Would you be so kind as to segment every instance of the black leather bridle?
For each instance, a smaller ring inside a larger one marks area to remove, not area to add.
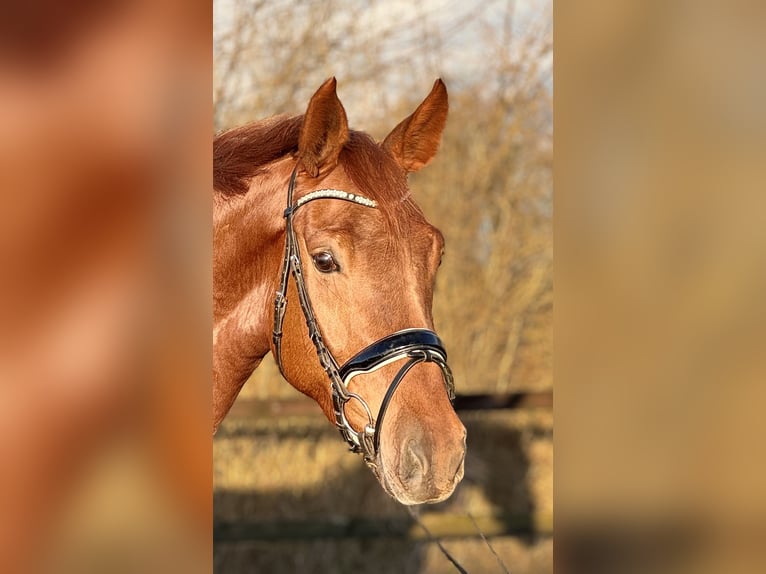
[[[370,208],[378,207],[376,202],[365,197],[333,189],[321,189],[309,193],[293,203],[293,197],[297,174],[297,165],[291,175],[287,195],[285,246],[279,289],[276,293],[273,334],[274,354],[281,373],[285,375],[281,353],[282,327],[287,305],[287,289],[290,272],[294,278],[310,338],[316,350],[320,363],[330,380],[336,425],[353,452],[362,453],[367,464],[375,468],[380,441],[380,431],[387,408],[398,386],[412,367],[421,362],[433,362],[441,368],[449,398],[454,401],[454,385],[452,373],[447,364],[446,352],[438,336],[431,330],[417,328],[401,330],[376,341],[355,355],[340,367],[331,352],[326,346],[309,298],[304,278],[300,252],[293,225],[294,214],[301,206],[318,199],[337,199],[352,202]],[[363,397],[347,390],[351,379],[357,375],[374,372],[386,365],[400,360],[406,360],[389,386],[376,419]],[[353,399],[359,402],[368,416],[368,423],[360,432],[354,429],[345,415],[345,405]]]

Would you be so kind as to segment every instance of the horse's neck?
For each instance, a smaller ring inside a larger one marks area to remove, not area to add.
[[[234,320],[238,325],[238,330],[251,334],[270,335],[272,316],[270,304],[273,300],[282,260],[284,222],[281,216],[286,198],[286,189],[281,180],[270,177],[255,178],[247,194],[216,204],[214,216],[214,319],[216,331]]]
[[[243,384],[270,349],[270,341],[273,324],[273,304],[282,258],[284,222],[281,216],[286,198],[286,184],[283,177],[264,176],[254,178],[249,191],[246,195],[222,199],[216,196],[214,211],[214,333],[213,337],[215,401],[221,404],[213,410],[222,411],[223,416]]]

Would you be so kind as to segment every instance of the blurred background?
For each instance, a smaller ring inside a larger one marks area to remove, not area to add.
[[[2,573],[207,572],[211,559],[210,393],[211,267],[210,229],[212,9],[208,2],[178,0],[55,1],[35,0],[4,6],[0,27],[0,288],[0,568]]]
[[[555,237],[556,519],[556,566],[570,572],[604,573],[641,572],[766,572],[766,456],[763,447],[766,389],[766,304],[766,212],[764,208],[766,172],[766,84],[761,55],[766,51],[766,4],[749,0],[644,3],[640,1],[556,3],[555,111],[556,115]]]
[[[502,571],[470,520],[473,516],[513,573],[552,572],[552,315],[553,311],[552,240],[552,130],[552,5],[547,0],[464,2],[441,0],[402,2],[216,0],[214,7],[214,123],[217,131],[278,114],[302,114],[314,90],[333,74],[351,126],[381,139],[424,99],[437,76],[446,81],[451,109],[440,150],[432,164],[409,179],[413,194],[429,220],[444,233],[447,251],[438,275],[434,304],[435,325],[447,348],[459,395],[490,395],[498,409],[459,411],[469,433],[465,480],[448,502],[422,509],[427,524],[441,533],[450,552],[470,572]],[[405,508],[390,500],[358,457],[351,454],[317,407],[283,380],[269,356],[248,382],[214,440],[214,563],[216,572],[450,572],[454,568],[414,525]]]

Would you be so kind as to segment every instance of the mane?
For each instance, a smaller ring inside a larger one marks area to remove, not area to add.
[[[290,117],[278,116],[232,129],[221,133],[214,138],[213,186],[215,191],[224,196],[235,196],[247,193],[252,178],[265,170],[270,163],[290,154],[297,153],[299,136],[303,121],[303,115]],[[383,149],[366,133],[350,129],[349,139],[341,152],[339,160],[348,175],[361,192],[381,203],[390,205],[404,200],[407,193],[406,174],[389,153]]]
[[[303,121],[303,116],[286,117],[278,116],[269,119],[248,124],[222,132],[214,138],[213,147],[214,155],[213,164],[213,186],[215,191],[225,196],[242,195],[248,191],[251,179],[266,165],[290,153],[297,152],[299,134]]]

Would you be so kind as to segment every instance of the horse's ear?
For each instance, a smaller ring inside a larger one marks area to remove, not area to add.
[[[312,177],[317,177],[322,172],[326,172],[332,169],[337,165],[339,155],[349,136],[347,117],[344,109],[336,93],[336,79],[332,77],[323,83],[310,100],[304,119],[299,138],[298,150],[300,159],[305,169]]]
[[[448,112],[448,99],[446,87],[441,79],[437,79],[430,93],[412,114],[395,127],[385,139],[383,145],[393,156],[406,172],[415,172],[428,164],[435,155],[439,147],[442,132],[445,126]]]

